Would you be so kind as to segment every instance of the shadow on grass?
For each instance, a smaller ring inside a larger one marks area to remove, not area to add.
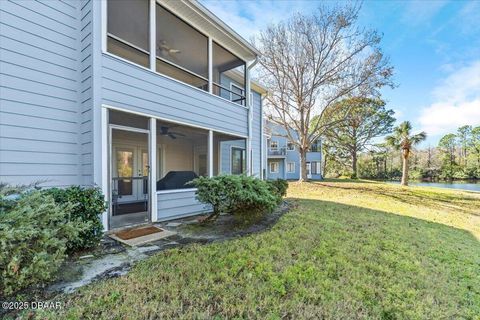
[[[272,229],[235,240],[201,245],[189,245],[182,249],[162,252],[141,263],[127,275],[85,288],[80,293],[64,297],[67,303],[58,318],[285,318],[357,319],[361,318],[402,319],[475,318],[480,312],[480,276],[477,271],[480,260],[480,248],[474,236],[467,231],[437,223],[362,207],[321,200],[291,198],[298,206],[283,216]],[[112,291],[118,295],[118,299],[111,299]]]
[[[381,182],[370,182],[372,183],[361,181],[356,182],[366,183],[364,187],[354,186],[350,187],[338,182],[338,180],[332,181],[313,182],[311,186],[318,186],[337,189],[357,191],[368,193],[378,196],[390,198],[394,200],[416,206],[423,206],[440,209],[455,210],[468,214],[476,216],[480,216],[480,209],[477,207],[480,200],[477,193],[469,193],[462,190],[460,194],[455,193],[442,190],[425,190],[420,187],[405,187],[394,185],[383,188],[384,184]],[[463,193],[469,194],[467,198]],[[331,185],[329,182],[333,182]]]

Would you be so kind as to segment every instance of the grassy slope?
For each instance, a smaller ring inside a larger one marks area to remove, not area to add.
[[[445,318],[480,318],[480,194],[424,188],[403,189],[399,186],[365,182],[356,183],[336,181],[290,186],[289,197],[298,199],[294,210],[283,217],[271,231],[236,240],[204,246],[194,245],[161,253],[141,263],[127,276],[98,283],[83,289],[73,296],[67,296],[67,307],[61,315],[50,313],[42,316],[63,318],[124,319],[157,317],[168,318],[257,318],[320,318],[382,318],[386,319]]]

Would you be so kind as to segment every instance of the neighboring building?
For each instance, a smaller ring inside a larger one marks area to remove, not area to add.
[[[111,205],[102,218],[106,230],[141,223],[159,221],[206,212],[209,208],[195,200],[195,189],[185,183],[194,177],[245,173],[261,177],[262,171],[262,88],[249,82],[249,73],[257,59],[258,52],[232,29],[195,0],[122,0],[34,1],[14,0],[0,2],[0,181],[15,184],[28,184],[43,180],[42,186],[99,185]]]
[[[285,128],[284,127],[266,120],[264,143],[266,148],[264,159],[265,175],[267,179],[276,179],[299,180],[301,171],[300,160],[300,154],[296,145],[289,142]],[[321,163],[322,159],[321,150],[321,143],[319,139],[317,143],[311,146],[311,150],[306,154],[307,165],[307,178],[314,180],[321,180]],[[294,138],[298,136],[296,132],[291,133]]]

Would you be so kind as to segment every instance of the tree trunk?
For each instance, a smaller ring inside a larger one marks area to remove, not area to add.
[[[404,153],[403,155],[402,153],[403,167],[402,176],[401,185],[406,186],[408,186],[408,153]]]
[[[352,175],[352,179],[356,179],[358,178],[357,165],[357,154],[358,153],[354,152],[352,154],[352,169],[353,173]]]
[[[307,181],[306,162],[306,153],[301,147],[300,149],[300,159],[301,173],[298,181],[300,182],[304,182]]]

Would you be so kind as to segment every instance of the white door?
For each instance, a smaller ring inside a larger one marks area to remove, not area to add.
[[[311,164],[312,163],[308,162],[306,164],[306,171],[307,179],[311,179],[312,175],[311,174]]]
[[[141,201],[145,200],[148,195],[148,176],[149,166],[148,151],[144,148],[135,146],[121,145],[114,145],[113,150],[113,170],[114,186],[117,191],[118,199],[118,203]]]

